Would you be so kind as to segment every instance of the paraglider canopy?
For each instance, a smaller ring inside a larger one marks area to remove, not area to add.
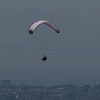
[[[45,24],[52,28],[54,30],[58,33],[60,33],[60,31],[58,27],[53,23],[47,20],[38,20],[40,21],[33,22],[30,26],[28,30],[29,34],[33,34],[33,33],[37,27],[41,25],[41,24]]]

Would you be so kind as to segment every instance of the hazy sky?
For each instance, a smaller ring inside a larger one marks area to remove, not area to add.
[[[99,74],[100,68],[100,41],[100,27],[99,29],[100,23],[100,1],[96,0],[41,0],[43,1],[37,0],[1,0],[0,3],[0,28],[1,26],[0,33],[0,80],[5,79],[12,79],[15,83],[19,84],[23,83],[27,84],[40,85],[66,84],[70,83],[81,84],[89,83],[93,84],[99,82],[100,72]],[[34,36],[28,34],[27,30],[32,21],[36,21],[40,19],[47,19],[57,24],[61,31],[61,33],[57,34],[51,29],[44,25],[43,25],[36,30],[36,34]],[[48,59],[45,63],[41,61],[42,57],[42,49],[46,52]]]

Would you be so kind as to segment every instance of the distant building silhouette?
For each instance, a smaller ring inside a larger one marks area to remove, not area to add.
[[[11,86],[11,80],[2,80],[1,83],[2,88],[3,87],[7,87]]]

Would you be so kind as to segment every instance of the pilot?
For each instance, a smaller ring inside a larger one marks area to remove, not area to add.
[[[45,55],[42,59],[42,61],[46,61],[47,59],[47,57]]]

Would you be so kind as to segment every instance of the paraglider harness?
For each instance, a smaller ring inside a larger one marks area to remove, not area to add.
[[[43,55],[42,61],[46,61],[47,59],[46,54],[44,57]]]

